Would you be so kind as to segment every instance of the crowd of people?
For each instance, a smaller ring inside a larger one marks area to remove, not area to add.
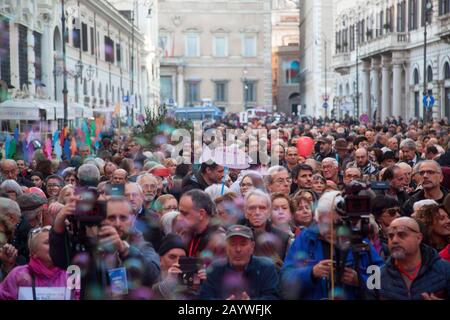
[[[259,153],[256,159],[249,157],[244,166],[235,166],[214,161],[180,161],[195,158],[203,144],[194,142],[193,154],[175,153],[172,145],[162,144],[150,149],[136,136],[115,131],[103,134],[98,144],[80,144],[72,156],[63,158],[42,151],[38,145],[27,160],[19,155],[9,159],[3,155],[0,165],[0,300],[78,299],[226,300],[321,299],[416,299],[433,300],[450,298],[450,126],[444,122],[421,123],[417,121],[406,123],[394,119],[381,124],[330,121],[324,122],[281,121],[275,124],[254,118],[250,123],[215,122],[207,125],[223,135],[227,129],[242,128],[248,140],[254,130],[267,129],[267,139],[240,145],[244,153],[251,155],[263,145],[269,156],[277,161],[264,162]],[[357,216],[349,216],[348,196],[356,186],[371,204]],[[369,287],[372,266],[380,267],[380,286]],[[306,137],[312,142],[311,149],[306,151],[302,143]]]

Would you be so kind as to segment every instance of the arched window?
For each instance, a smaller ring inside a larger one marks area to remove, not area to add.
[[[449,62],[446,62],[444,66],[444,79],[446,80],[450,80],[450,66]]]
[[[292,61],[284,64],[285,80],[287,84],[294,84],[299,83],[299,74],[300,66],[299,61]]]
[[[427,78],[428,82],[433,82],[433,71],[431,66],[428,66],[427,71]]]
[[[419,83],[419,73],[418,69],[414,69],[413,77],[414,85],[418,85]]]
[[[342,97],[343,95],[343,90],[342,83],[339,87],[339,96]]]

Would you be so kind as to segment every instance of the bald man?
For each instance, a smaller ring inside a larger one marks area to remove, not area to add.
[[[9,160],[4,160],[0,161],[0,181],[9,180],[7,179],[15,180],[19,185],[29,187],[34,187],[33,183],[24,177],[23,176],[19,176],[19,169],[17,164],[16,161],[8,159]]]
[[[126,184],[128,180],[128,172],[123,169],[118,169],[114,171],[111,177],[111,183],[114,184]]]
[[[369,160],[369,155],[367,149],[363,148],[358,148],[355,152],[355,161],[352,162],[347,165],[347,168],[351,167],[355,167],[359,168],[364,175],[374,175],[378,174],[379,170],[378,167]]]
[[[450,263],[442,260],[434,249],[422,243],[423,237],[418,224],[413,218],[407,217],[401,217],[392,221],[390,225],[387,229],[388,241],[388,246],[391,253],[391,257],[381,269],[381,278],[380,289],[368,290],[369,298],[383,300],[430,300],[449,299],[450,295]]]

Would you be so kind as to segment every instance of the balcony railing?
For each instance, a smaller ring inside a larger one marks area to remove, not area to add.
[[[361,57],[371,56],[371,55],[393,50],[400,50],[405,48],[405,47],[410,41],[409,33],[405,32],[390,33],[386,34],[381,37],[375,38],[361,45],[360,54]]]

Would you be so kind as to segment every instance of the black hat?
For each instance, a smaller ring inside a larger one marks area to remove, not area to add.
[[[19,206],[22,211],[28,211],[36,209],[43,205],[47,203],[47,200],[36,193],[25,193],[17,198],[17,202]]]
[[[254,239],[253,232],[249,227],[241,225],[234,225],[229,227],[226,233],[226,238],[227,240],[232,237],[235,236],[239,236],[247,238],[251,240],[253,240]]]
[[[175,234],[168,234],[162,241],[158,253],[161,256],[165,255],[170,250],[178,248],[183,250],[187,253],[186,247],[182,239],[179,235]]]

